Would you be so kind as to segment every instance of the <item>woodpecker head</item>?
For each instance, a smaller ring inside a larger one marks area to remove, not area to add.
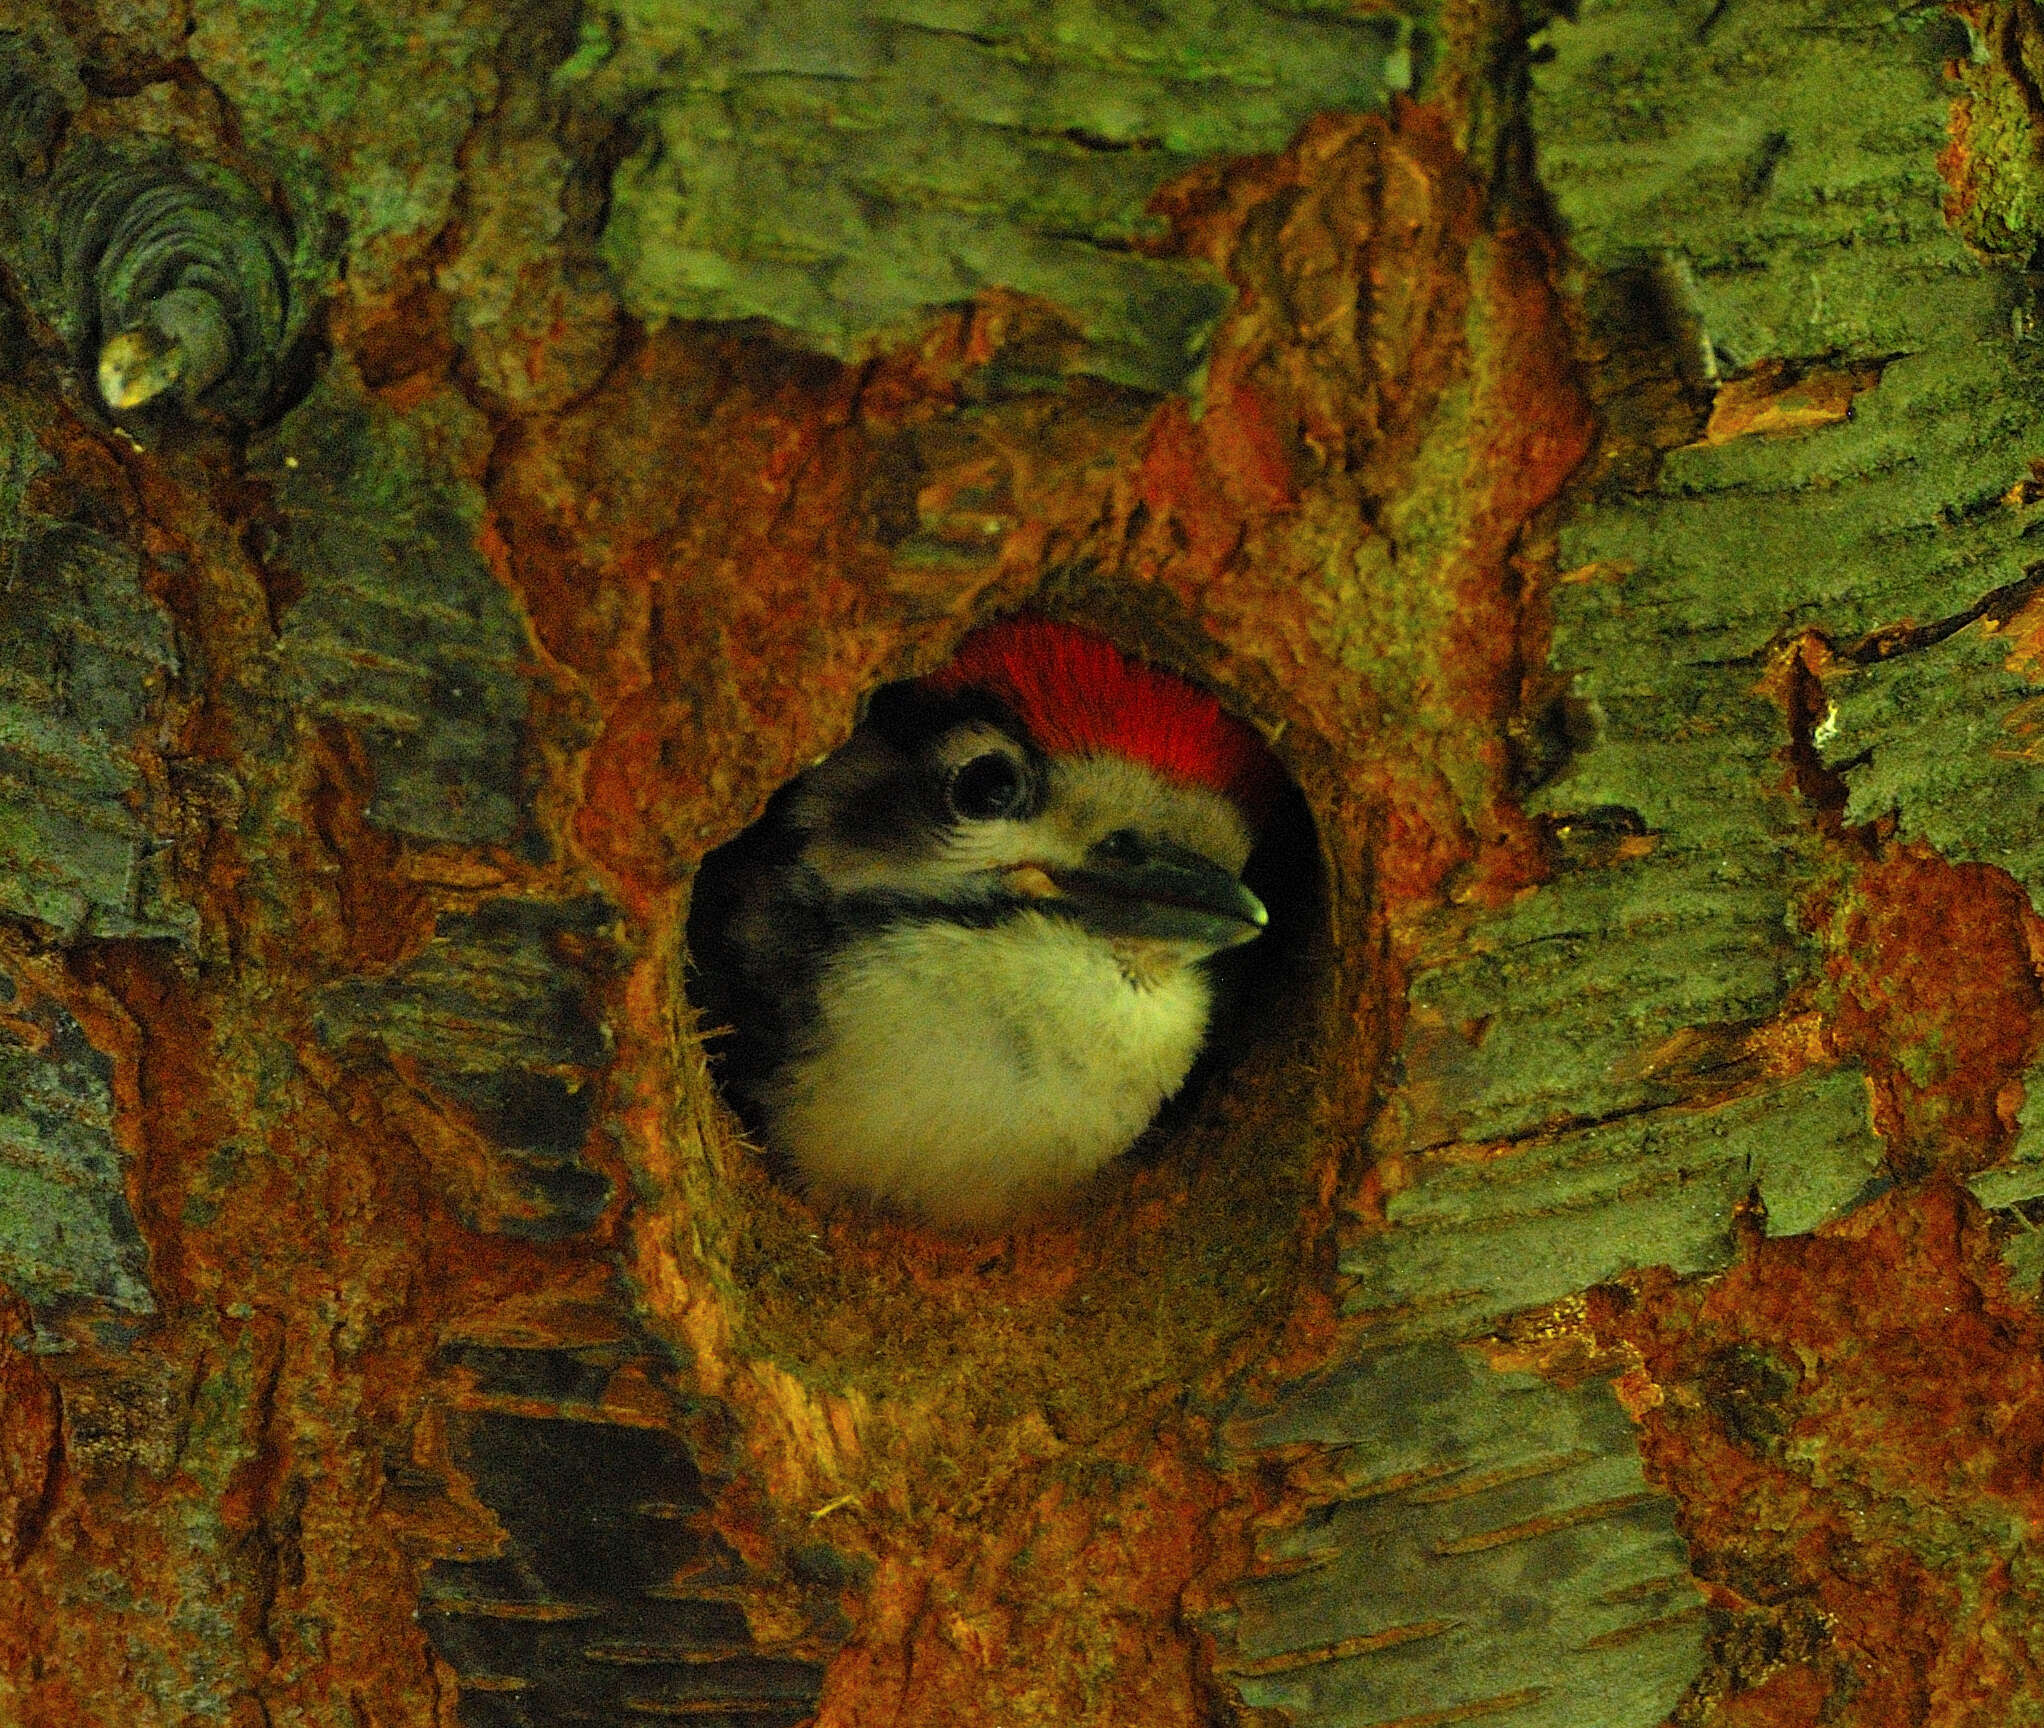
[[[1269,920],[1240,877],[1277,776],[1261,740],[1208,695],[1075,627],[1025,616],[978,631],[938,674],[881,692],[849,742],[782,792],[755,833],[706,864],[690,941],[708,970],[724,972],[728,1075],[812,1187],[876,1196],[941,1223],[989,1224],[1067,1188],[1128,1146],[1185,1078],[1205,1037],[1214,991],[1203,961],[1257,937]]]
[[[1269,758],[1252,732],[1188,683],[1127,660],[1112,644],[1071,626],[1025,617],[978,632],[954,661],[933,677],[881,693],[854,739],[801,782],[790,813],[810,837],[804,858],[834,891],[979,923],[1025,907],[1107,939],[1136,975],[1187,963],[1255,938],[1268,922],[1265,909],[1239,879],[1255,839],[1252,818],[1268,795]]]

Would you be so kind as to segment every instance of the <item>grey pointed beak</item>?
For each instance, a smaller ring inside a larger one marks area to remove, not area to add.
[[[1054,881],[1083,924],[1104,934],[1187,944],[1212,952],[1253,941],[1269,923],[1264,905],[1233,873],[1191,849],[1166,841],[1113,836],[1092,850],[1084,866],[1053,871]]]

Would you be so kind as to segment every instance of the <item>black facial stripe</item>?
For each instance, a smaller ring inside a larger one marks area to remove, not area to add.
[[[848,845],[906,862],[931,852],[939,832],[951,824],[941,783],[910,759],[902,758],[897,767],[859,788],[832,812],[830,824],[833,837]]]
[[[959,729],[974,725],[991,727],[1017,747],[1027,767],[1028,802],[1009,814],[1023,820],[1041,812],[1047,780],[1048,759],[1007,704],[980,690],[940,696],[910,682],[887,686],[874,694],[862,724],[919,765],[927,780],[918,808],[934,795],[937,802],[937,821],[955,827],[943,799],[948,770],[958,765],[938,760],[939,748]]]
[[[831,906],[832,924],[844,935],[874,935],[896,927],[947,923],[975,929],[995,929],[1032,910],[1062,915],[1056,900],[1034,899],[1017,895],[985,895],[957,901],[888,890],[864,890],[838,897]]]

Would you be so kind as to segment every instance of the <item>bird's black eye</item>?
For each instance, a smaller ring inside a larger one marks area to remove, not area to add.
[[[991,820],[1017,813],[1024,801],[1023,769],[1012,757],[995,750],[970,759],[954,772],[947,787],[950,806],[958,817],[969,820]]]

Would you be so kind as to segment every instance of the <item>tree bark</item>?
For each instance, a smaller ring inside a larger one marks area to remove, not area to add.
[[[2035,1092],[2044,850],[2039,565],[2039,19],[2027,0],[1585,0],[1566,17],[1497,0],[1086,8],[922,0],[632,5],[0,5],[0,1724],[900,1726],[1774,1728],[2044,1722],[2044,1597],[2028,1531],[2044,1513],[2044,1123]],[[1216,690],[1269,735],[1311,811],[1287,876],[1282,990],[1161,1135],[1059,1213],[980,1239],[809,1202],[777,1182],[718,1094],[686,983],[692,872],[850,728],[866,692],[938,666],[973,624],[1027,604],[1084,623]]]

